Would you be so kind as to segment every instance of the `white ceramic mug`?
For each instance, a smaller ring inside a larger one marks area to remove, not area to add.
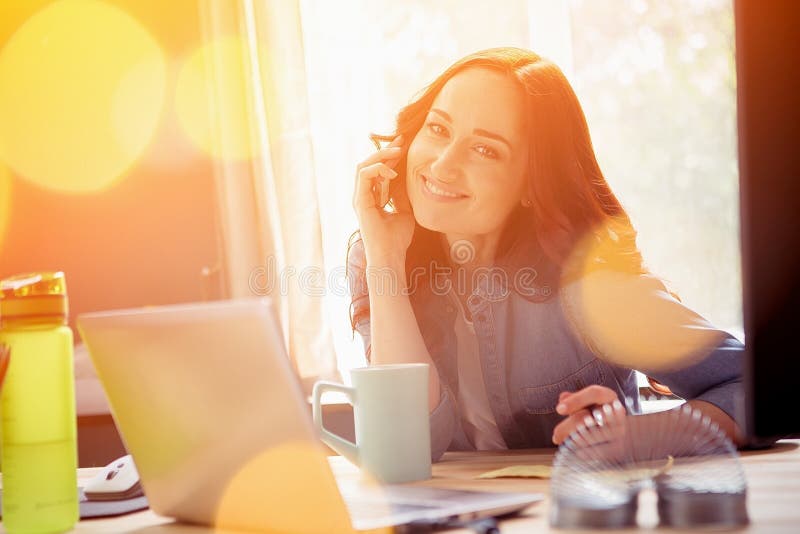
[[[413,364],[375,365],[351,370],[352,387],[322,381],[315,384],[313,391],[313,417],[315,426],[323,442],[381,482],[398,483],[428,479],[431,475],[431,451],[428,391],[429,363]],[[354,409],[355,433],[355,444],[324,429],[320,402],[322,394],[327,391],[340,392],[347,396]]]

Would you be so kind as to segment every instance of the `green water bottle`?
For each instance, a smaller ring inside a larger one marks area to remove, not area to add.
[[[44,272],[16,276],[0,282],[0,345],[6,345],[10,350],[9,364],[1,395],[2,415],[2,472],[3,478],[2,523],[8,533],[51,533],[71,530],[78,519],[76,423],[73,366],[73,335],[67,324],[68,306],[64,275],[60,272]]]

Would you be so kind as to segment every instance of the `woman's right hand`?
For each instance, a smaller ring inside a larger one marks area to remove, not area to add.
[[[357,166],[356,180],[353,199],[353,205],[358,219],[361,236],[363,241],[368,264],[379,266],[395,265],[399,262],[403,266],[407,248],[410,244],[414,228],[414,218],[405,191],[401,191],[393,198],[396,211],[388,214],[379,205],[373,192],[373,186],[378,186],[381,180],[393,180],[399,175],[395,169],[401,158],[403,138],[399,135],[386,147],[372,154]]]

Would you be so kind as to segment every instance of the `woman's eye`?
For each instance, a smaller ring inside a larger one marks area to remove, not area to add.
[[[491,159],[496,159],[498,156],[497,152],[493,149],[485,145],[479,145],[474,148],[482,156]]]
[[[446,135],[446,129],[441,125],[437,123],[428,123],[427,127],[433,134],[439,136]]]

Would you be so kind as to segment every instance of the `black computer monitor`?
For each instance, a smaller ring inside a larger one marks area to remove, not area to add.
[[[754,445],[766,439],[800,434],[800,73],[800,2],[793,0],[735,0],[735,16],[742,256],[744,298],[743,302],[746,352],[744,418],[746,434]]]

